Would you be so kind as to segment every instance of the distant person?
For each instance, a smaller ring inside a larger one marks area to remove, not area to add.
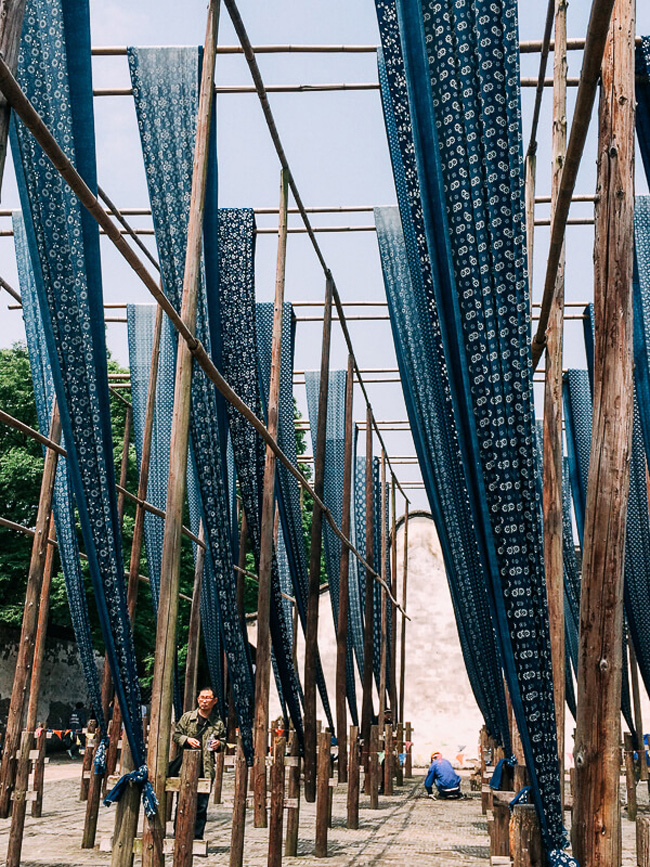
[[[81,747],[85,747],[85,730],[88,720],[83,701],[78,701],[71,713],[68,720],[69,738],[70,747],[66,750],[70,758],[78,758]]]
[[[200,690],[197,699],[197,708],[182,715],[173,732],[173,741],[182,749],[200,749],[202,753],[202,766],[199,771],[199,777],[210,777],[213,781],[215,774],[215,753],[224,747],[226,731],[223,723],[215,709],[217,700],[212,689],[208,687]],[[198,793],[194,835],[196,839],[203,839],[210,793]]]
[[[430,799],[458,799],[462,797],[461,788],[461,779],[456,773],[451,763],[447,760],[443,758],[441,752],[434,752],[431,756],[431,762],[424,785]],[[434,784],[436,788],[436,794],[432,793]]]

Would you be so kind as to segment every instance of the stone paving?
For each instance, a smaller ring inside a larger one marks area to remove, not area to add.
[[[469,798],[456,802],[431,801],[424,795],[422,770],[391,797],[381,797],[379,810],[370,811],[368,797],[362,796],[360,802],[360,827],[356,832],[346,829],[346,786],[334,788],[333,826],[329,831],[329,867],[371,867],[381,865],[392,867],[489,867],[489,850],[486,819],[481,815],[479,793],[470,793],[467,778],[462,783]],[[22,867],[98,867],[110,864],[110,854],[97,849],[84,851],[79,848],[86,805],[78,801],[80,764],[56,760],[47,768],[43,816],[39,819],[26,818]],[[196,866],[215,867],[228,864],[230,844],[230,821],[232,794],[232,774],[226,772],[222,805],[211,805],[206,835],[209,845],[207,858],[195,858]],[[298,857],[284,859],[285,864],[294,867],[315,867],[324,863],[313,855],[315,805],[301,801]],[[252,811],[248,811],[244,865],[248,867],[265,867],[267,859],[267,830],[253,828]],[[623,811],[623,867],[636,865],[634,825],[626,820]],[[113,832],[114,808],[100,808],[97,844]],[[10,820],[0,820],[0,864],[4,864]],[[647,794],[639,785],[640,810],[650,811]]]

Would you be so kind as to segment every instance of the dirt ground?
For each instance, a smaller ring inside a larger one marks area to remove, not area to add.
[[[356,832],[346,829],[346,786],[334,788],[333,825],[330,831],[328,864],[332,867],[370,867],[381,864],[390,867],[412,867],[417,864],[435,867],[485,867],[490,864],[486,818],[481,814],[480,794],[469,792],[468,779],[462,780],[469,799],[456,802],[430,801],[422,788],[423,771],[416,771],[416,776],[390,797],[380,797],[380,809],[371,812],[367,796],[362,796],[360,803],[360,827]],[[25,832],[22,864],[26,867],[88,867],[110,864],[110,853],[99,850],[99,843],[113,832],[114,808],[101,807],[98,826],[97,848],[83,851],[79,847],[86,805],[78,801],[80,763],[56,757],[47,767],[42,819],[27,818]],[[233,774],[225,773],[223,804],[210,806],[206,838],[209,842],[207,858],[195,858],[195,864],[210,867],[228,864]],[[316,867],[324,862],[313,855],[315,805],[301,802],[298,856],[284,860],[295,867]],[[267,858],[267,830],[252,828],[252,811],[248,811],[244,867],[265,867]],[[623,812],[624,867],[636,865],[634,825],[626,820]],[[6,852],[10,820],[0,820],[0,859]],[[643,809],[650,811],[647,794],[639,784],[639,798]]]

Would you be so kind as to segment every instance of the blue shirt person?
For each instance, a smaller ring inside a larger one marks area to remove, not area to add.
[[[450,762],[442,757],[442,753],[434,752],[431,756],[431,763],[424,784],[429,797],[433,798],[448,799],[456,799],[461,797],[461,779],[456,773]],[[435,784],[437,791],[437,796],[434,796],[432,789]]]

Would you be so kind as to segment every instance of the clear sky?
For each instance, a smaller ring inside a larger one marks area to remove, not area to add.
[[[271,95],[270,100],[292,170],[306,206],[373,205],[395,204],[395,196],[378,91]],[[255,94],[218,96],[219,205],[224,206],[278,207],[279,165]],[[239,7],[253,44],[378,44],[378,34],[373,0],[277,0],[271,3],[240,0]],[[205,33],[206,3],[163,0],[91,0],[93,46],[202,44]],[[149,206],[133,104],[130,97],[102,97],[95,100],[99,183],[120,207]],[[319,240],[344,301],[385,300],[376,239],[373,232],[319,234]],[[266,84],[292,84],[377,81],[374,54],[259,55],[259,62]],[[286,296],[291,301],[323,299],[323,275],[306,235],[289,235]],[[589,300],[593,295],[592,226],[568,228],[567,300]],[[396,366],[388,322],[350,322],[357,357],[362,368]],[[150,301],[147,291],[105,238],[102,242],[105,301]],[[258,300],[273,299],[276,237],[272,235],[257,235],[256,280]],[[405,419],[406,415],[399,384],[368,385],[377,419]],[[298,324],[296,369],[318,368],[320,355],[320,323]],[[94,57],[94,83],[97,88],[130,86],[126,57]],[[538,193],[550,192],[550,90],[546,91],[539,132]],[[546,3],[520,0],[520,38],[541,39]],[[9,296],[0,293],[0,346],[8,346],[23,335],[20,311],[8,311]],[[220,55],[217,68],[217,84],[251,84],[244,58]],[[576,190],[593,194],[595,182],[595,127],[593,123]],[[568,323],[565,366],[584,366],[580,322]],[[534,293],[537,298],[544,275],[548,229],[540,226],[535,234]],[[569,37],[585,36],[590,2],[576,0],[568,10]],[[17,287],[12,238],[0,237],[0,275]],[[314,215],[313,225],[370,225],[373,214]],[[108,325],[108,346],[121,363],[128,364],[125,324]],[[385,439],[391,454],[414,454],[409,434],[386,432]],[[8,160],[2,192],[2,208],[17,207],[13,168]],[[332,367],[345,367],[346,354],[342,336],[334,325]],[[523,89],[524,139],[527,143],[535,89]],[[220,44],[234,45],[237,41],[225,9],[220,22]],[[638,3],[637,33],[650,33],[650,5]],[[536,76],[540,55],[522,57],[522,75]],[[569,53],[569,76],[579,76],[581,52]],[[398,467],[400,480],[420,478],[416,466]],[[423,491],[412,491],[413,506],[427,507]],[[592,215],[592,205],[575,205],[573,216]],[[648,192],[642,170],[637,177],[637,192]],[[258,226],[273,226],[277,217],[259,216]],[[355,403],[355,419],[365,417],[359,394]],[[300,407],[305,409],[304,388],[295,386]],[[150,226],[150,218],[132,218],[133,225]],[[548,206],[539,205],[538,217],[548,216]],[[1,218],[0,229],[10,229],[10,220]],[[571,112],[576,89],[569,92]],[[300,225],[295,216],[289,225]]]

